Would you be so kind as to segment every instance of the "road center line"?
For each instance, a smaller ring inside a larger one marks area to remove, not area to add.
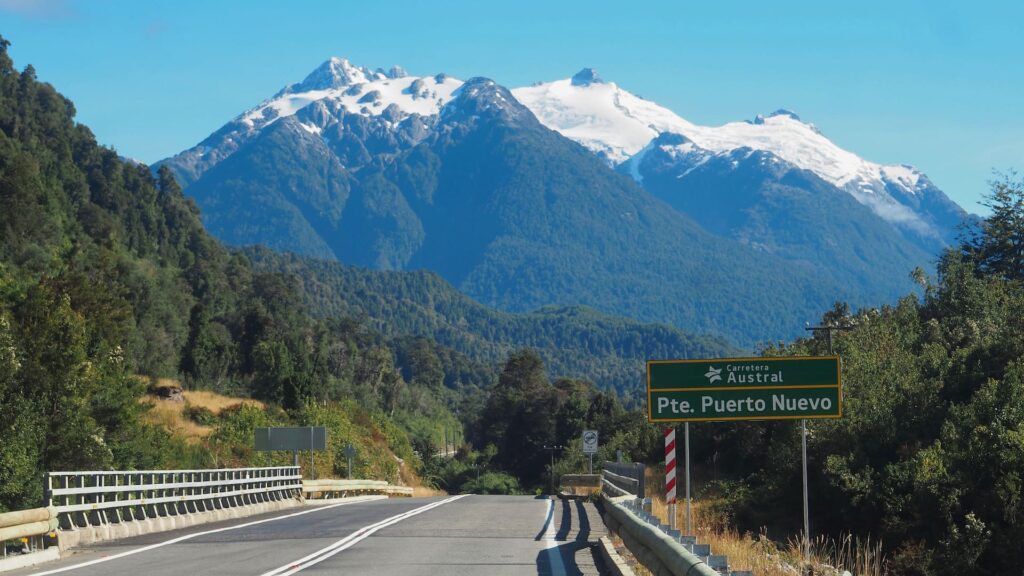
[[[380,530],[414,516],[468,496],[463,494],[432,503],[388,518],[360,529],[330,545],[297,560],[291,562],[274,570],[261,574],[260,576],[285,576],[293,574],[319,563],[351,547]]]
[[[236,525],[186,535],[155,544],[150,545],[89,561],[36,574],[33,576],[46,576],[82,568],[106,562],[152,550],[198,537],[248,527],[265,523],[286,519],[333,508],[376,500],[380,498],[372,498],[362,497],[358,500],[334,504],[313,508],[290,514]]]
[[[555,503],[554,499],[549,499],[545,523],[546,528],[543,538],[543,549],[547,551],[548,560],[552,576],[566,576],[567,572],[559,549],[559,545],[556,539],[556,531],[554,525],[554,511]]]

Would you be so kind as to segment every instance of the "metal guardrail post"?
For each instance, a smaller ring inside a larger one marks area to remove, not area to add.
[[[638,482],[638,492],[637,496],[640,498],[646,498],[645,474],[646,468],[644,464],[640,463],[634,463],[635,471],[635,477]]]

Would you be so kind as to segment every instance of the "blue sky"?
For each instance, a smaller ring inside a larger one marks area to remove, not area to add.
[[[618,2],[562,0],[489,2],[479,0],[283,2],[0,0],[0,33],[13,43],[10,51],[19,67],[32,63],[41,79],[51,82],[76,103],[79,120],[89,125],[102,143],[149,163],[190,147],[237,114],[307,74],[330,55],[343,56],[360,65],[388,67],[396,63],[417,74],[444,72],[462,78],[484,75],[511,87],[566,77],[589,65],[604,77],[697,123],[716,125],[784,107],[796,111],[840,145],[874,162],[914,164],[969,211],[984,212],[977,204],[994,170],[1024,169],[1024,2],[877,1],[650,1]]]

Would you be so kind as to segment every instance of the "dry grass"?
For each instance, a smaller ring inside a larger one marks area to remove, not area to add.
[[[183,391],[184,402],[163,400],[153,395],[145,395],[141,400],[152,407],[143,416],[144,420],[151,424],[162,427],[174,435],[184,439],[191,444],[197,444],[213,432],[213,427],[200,425],[187,417],[184,413],[188,407],[196,407],[205,408],[215,415],[227,408],[241,404],[246,404],[263,407],[263,403],[255,400],[230,397],[207,391]],[[155,382],[156,387],[179,384],[174,380],[162,378]]]
[[[265,408],[264,403],[251,399],[245,399],[221,395],[210,391],[184,391],[185,400],[184,404],[207,409],[211,411],[214,415],[218,415],[222,410],[241,404],[254,406],[261,409]]]
[[[714,553],[728,556],[731,569],[750,570],[757,576],[798,576],[803,562],[799,539],[794,539],[781,546],[762,533],[755,536],[750,533],[741,533],[733,527],[730,519],[718,501],[693,501],[691,520],[694,534],[700,543],[710,544]],[[886,573],[885,562],[880,543],[847,536],[838,541],[822,536],[812,541],[810,558],[811,574],[840,574],[845,570],[856,576],[881,576]],[[652,513],[667,522],[668,510],[663,494],[656,493],[663,485],[663,478],[649,467],[646,480],[647,492],[652,502]],[[677,526],[685,532],[686,520],[685,500],[680,498],[677,507]]]
[[[420,485],[418,486],[413,486],[413,496],[416,497],[442,496],[446,496],[449,494],[442,490],[432,488],[425,486]]]
[[[399,462],[399,468],[400,478],[402,485],[413,487],[413,497],[448,496],[447,492],[433,487],[424,485],[422,479],[417,475],[415,471],[406,465],[405,462]]]
[[[212,427],[200,425],[187,418],[184,414],[185,402],[173,402],[156,399],[152,397],[146,397],[143,401],[151,404],[151,408],[142,416],[146,422],[164,428],[173,435],[183,438],[190,443],[198,443],[213,431]]]
[[[214,431],[214,427],[198,424],[186,416],[186,410],[191,407],[209,410],[214,415],[219,415],[223,410],[240,405],[249,405],[264,408],[265,404],[256,400],[227,396],[208,391],[183,391],[184,402],[163,400],[154,395],[147,394],[140,400],[151,407],[143,416],[146,422],[163,428],[173,435],[183,439],[190,444],[199,444]],[[399,460],[398,465],[402,484],[413,487],[413,496],[440,496],[448,493],[424,485],[416,473]],[[176,380],[164,378],[155,379],[140,376],[153,388],[169,386],[180,386]],[[330,470],[321,467],[321,460],[317,458],[317,477],[330,477]],[[379,434],[373,438],[374,443],[389,451],[386,438]]]

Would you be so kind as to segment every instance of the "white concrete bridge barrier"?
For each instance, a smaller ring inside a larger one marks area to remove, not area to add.
[[[190,470],[100,471],[50,472],[46,477],[46,502],[55,510],[60,529],[58,539],[61,550],[80,544],[126,537],[281,509],[302,504],[302,481],[298,466],[280,467]]]
[[[56,558],[60,551],[80,545],[135,536],[300,506],[309,501],[323,502],[327,499],[359,497],[365,499],[412,496],[413,488],[392,485],[385,481],[324,479],[303,481],[298,466],[189,470],[93,471],[51,472],[45,476],[45,507],[0,514],[0,571],[27,566]],[[6,542],[18,542],[28,538],[26,548],[32,553],[7,555]]]
[[[350,479],[346,480],[336,479],[321,479],[319,480],[307,480],[303,481],[302,491],[308,500],[317,500],[330,499],[355,495],[375,495],[411,497],[414,489],[410,487],[392,485],[385,481]]]

